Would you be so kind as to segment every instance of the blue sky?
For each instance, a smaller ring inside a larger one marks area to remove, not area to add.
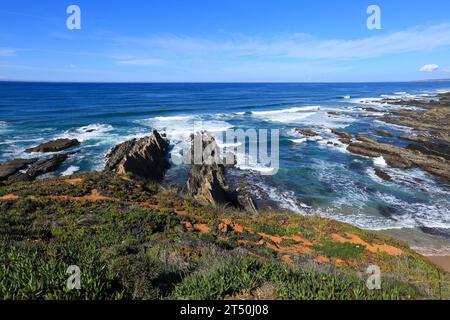
[[[129,0],[125,1],[99,0],[2,0],[0,4],[0,80],[65,81],[166,82],[250,82],[401,81],[436,78],[450,78],[450,2],[446,0],[411,1],[394,0],[333,0],[188,0]],[[382,30],[369,30],[366,25],[368,5],[377,4],[381,9]],[[67,30],[67,7],[74,4],[81,8],[81,30]]]

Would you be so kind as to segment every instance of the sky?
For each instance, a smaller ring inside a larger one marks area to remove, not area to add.
[[[0,80],[92,82],[346,82],[405,81],[450,78],[450,0],[413,1],[409,0],[231,0],[44,0],[1,0],[0,5]],[[381,29],[369,29],[366,24],[369,17],[367,10],[370,5],[377,5],[381,11]],[[75,4],[81,9],[80,29],[69,29],[67,7]]]

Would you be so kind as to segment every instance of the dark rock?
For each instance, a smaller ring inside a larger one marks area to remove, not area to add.
[[[382,136],[389,137],[394,137],[394,135],[386,130],[375,130],[376,133]]]
[[[68,158],[68,154],[60,154],[52,157],[51,158],[42,160],[35,163],[30,166],[26,173],[30,180],[32,180],[41,175],[57,170],[62,163]]]
[[[34,163],[39,159],[36,158],[32,159],[17,159],[0,164],[0,181],[8,179],[11,176],[17,173],[21,170],[26,168],[29,165]]]
[[[156,130],[153,130],[153,134],[149,137],[145,137],[141,139],[134,139],[123,143],[113,148],[107,156],[108,160],[104,170],[109,171],[113,171],[122,174],[129,174],[148,180],[161,180],[164,176],[165,172],[170,166],[167,157],[169,150],[169,141],[161,136]]]
[[[296,128],[295,131],[298,133],[308,137],[314,137],[319,135],[315,132],[309,129]]]
[[[375,170],[375,174],[382,179],[386,181],[388,181],[392,180],[391,176],[389,174],[382,170],[378,168],[373,169]]]
[[[414,167],[419,167],[428,172],[435,175],[446,179],[450,179],[450,162],[444,158],[431,155],[424,154],[415,150],[393,146],[389,144],[380,143],[373,139],[360,137],[360,141],[351,143],[348,147],[347,150],[352,153],[369,157],[383,157],[389,166],[404,169]]]
[[[448,143],[436,143],[428,141],[423,141],[419,144],[420,143],[411,144],[407,146],[407,149],[420,151],[421,153],[431,155],[442,157],[448,160],[450,160],[450,144]]]
[[[40,152],[44,153],[51,152],[56,152],[64,150],[80,144],[79,140],[73,139],[59,139],[51,141],[39,145],[35,147],[25,150],[26,153]]]

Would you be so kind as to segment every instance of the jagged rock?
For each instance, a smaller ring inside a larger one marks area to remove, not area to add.
[[[394,137],[394,135],[386,130],[375,130],[376,133],[382,136],[389,137]]]
[[[50,157],[52,158],[42,160],[35,163],[31,165],[29,169],[27,170],[26,174],[29,178],[29,180],[32,180],[41,175],[57,170],[62,163],[68,158],[68,154],[61,154]]]
[[[332,133],[340,137],[339,141],[344,144],[350,144],[353,137],[352,135],[342,131],[337,131],[339,130],[331,129]]]
[[[39,159],[36,158],[32,159],[17,159],[0,164],[0,181],[8,179],[11,176],[15,174],[19,171],[26,168],[29,165],[34,163]]]
[[[360,141],[353,142],[348,146],[347,150],[355,154],[371,157],[383,157],[389,166],[404,169],[414,167],[419,167],[430,173],[443,178],[450,179],[450,161],[444,158],[432,155],[424,154],[416,150],[412,150],[398,147],[387,144],[380,143],[374,139],[366,137],[359,137]]]
[[[149,180],[161,180],[164,176],[165,171],[170,167],[167,157],[169,150],[169,142],[166,138],[161,136],[156,130],[153,130],[152,136],[139,139],[134,139],[123,143],[113,148],[107,156],[108,160],[104,170],[109,171],[113,171],[122,174],[131,174],[138,177]]]
[[[200,144],[202,152],[197,158],[192,167],[188,175],[188,179],[183,192],[200,203],[215,206],[222,204],[229,204],[253,213],[257,211],[256,207],[249,195],[240,193],[228,186],[225,178],[227,169],[235,165],[236,157],[232,154],[228,154],[223,158],[214,138],[204,131],[192,136],[192,142],[191,147],[188,153],[189,160],[195,159],[194,148],[196,153],[201,151],[199,149]],[[199,159],[203,160],[203,164],[199,164]],[[193,144],[198,143],[197,148]]]
[[[35,147],[27,149],[25,151],[26,153],[43,152],[41,153],[56,152],[64,150],[65,150],[74,146],[76,146],[80,144],[79,140],[73,139],[59,139],[51,141],[39,145]]]
[[[450,160],[450,144],[448,143],[444,143],[425,141],[421,141],[421,143],[420,144],[416,143],[408,145],[407,149],[420,151],[421,153],[430,155],[439,156],[444,158],[448,160]]]
[[[376,175],[382,179],[386,181],[390,181],[392,178],[389,174],[382,170],[378,168],[375,168],[374,170]]]
[[[298,133],[308,137],[314,137],[319,135],[315,132],[309,129],[296,128],[295,131]]]

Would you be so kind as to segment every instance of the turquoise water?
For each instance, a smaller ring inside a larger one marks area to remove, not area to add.
[[[67,175],[71,173],[103,169],[105,155],[112,146],[130,138],[148,135],[152,127],[166,132],[173,144],[172,157],[185,145],[194,121],[202,120],[204,128],[218,135],[225,130],[233,128],[280,129],[280,170],[276,176],[262,176],[258,174],[265,168],[241,166],[247,174],[253,173],[251,181],[261,197],[268,197],[281,207],[305,214],[320,214],[373,230],[400,228],[434,228],[446,236],[450,227],[450,205],[449,188],[421,170],[401,170],[385,168],[393,177],[393,182],[384,182],[374,175],[373,168],[384,165],[382,159],[373,160],[348,154],[343,145],[329,145],[327,141],[338,142],[328,129],[335,128],[352,133],[366,133],[374,136],[373,129],[386,129],[398,135],[408,133],[410,129],[385,124],[376,118],[354,117],[366,113],[360,106],[371,106],[379,108],[392,108],[372,101],[383,96],[411,97],[432,95],[450,87],[449,83],[297,84],[96,84],[22,83],[0,82],[0,161],[21,157],[31,157],[22,151],[48,139],[66,137],[79,139],[82,143],[78,150],[54,175]],[[309,140],[294,132],[295,127],[312,128],[321,136]],[[183,169],[174,166],[168,174],[169,179],[183,181]],[[398,145],[406,144],[401,139],[376,137]],[[328,117],[327,111],[342,111],[348,116]]]

